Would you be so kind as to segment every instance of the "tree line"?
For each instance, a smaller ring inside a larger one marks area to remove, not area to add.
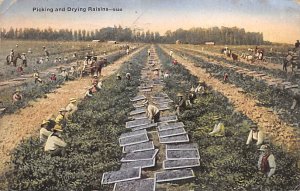
[[[188,30],[180,29],[173,31],[168,30],[163,36],[158,32],[144,31],[118,26],[113,27],[109,27],[88,31],[90,30],[84,30],[61,29],[57,30],[50,28],[45,29],[33,28],[11,28],[8,30],[1,28],[0,35],[1,39],[12,39],[35,40],[55,40],[78,41],[90,41],[96,39],[96,40],[105,41],[109,40],[120,41],[155,43],[175,43],[178,39],[181,43],[198,44],[202,44],[206,42],[214,42],[215,44],[246,45],[259,45],[264,43],[263,34],[256,32],[246,32],[244,28],[228,27],[196,28],[192,28]]]

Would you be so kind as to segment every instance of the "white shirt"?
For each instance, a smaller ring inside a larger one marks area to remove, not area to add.
[[[159,111],[159,110],[156,106],[149,104],[147,108],[147,112],[148,110],[147,114],[149,119],[151,120],[155,114],[156,115]]]
[[[45,128],[41,128],[40,131],[40,143],[45,143],[50,135],[52,134],[52,131],[49,131]]]
[[[173,51],[171,50],[169,54],[171,57],[173,55]]]
[[[47,151],[51,151],[55,150],[60,147],[66,147],[66,143],[60,138],[56,136],[52,136],[52,134],[48,137],[44,150]]]
[[[71,113],[72,113],[78,109],[78,108],[75,104],[71,103],[70,103],[66,106],[66,110]]]
[[[256,145],[261,145],[263,143],[264,139],[264,133],[261,131],[260,130],[255,132],[252,130],[251,130],[248,136],[248,138],[246,143],[247,145],[251,143],[253,139],[257,141]]]
[[[270,177],[275,173],[276,167],[275,158],[273,154],[270,154],[268,158],[269,168],[270,166],[270,171],[269,171],[267,176]],[[261,162],[264,155],[264,153],[262,153],[259,158],[258,163],[258,167],[260,171],[261,169]]]

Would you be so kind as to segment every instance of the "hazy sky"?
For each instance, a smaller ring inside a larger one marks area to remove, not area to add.
[[[56,28],[93,29],[116,25],[131,27],[142,28],[146,30],[157,31],[163,34],[168,30],[174,30],[178,28],[189,29],[193,27],[208,27],[221,26],[245,28],[246,31],[263,32],[265,40],[269,40],[275,42],[282,42],[293,43],[296,39],[300,39],[300,0],[0,0],[0,27],[37,27],[44,28],[49,27]],[[39,12],[33,11],[34,8],[64,8],[80,8],[97,7],[112,8],[122,8],[122,11],[106,11],[90,12],[89,10],[76,12],[72,11],[58,12],[43,11]]]

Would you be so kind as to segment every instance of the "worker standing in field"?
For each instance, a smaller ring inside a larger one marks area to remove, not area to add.
[[[147,113],[148,119],[155,123],[159,122],[160,116],[160,111],[155,105],[149,104],[149,102],[147,101],[143,103],[147,106]]]
[[[299,105],[300,101],[300,90],[298,90],[298,91],[294,93],[293,97],[293,101],[292,105],[290,109],[293,110],[294,110],[297,105]]]
[[[65,127],[66,123],[65,116],[67,112],[68,111],[64,108],[61,108],[59,111],[59,115],[57,116],[55,120],[56,124],[55,126],[59,126],[63,129]]]
[[[53,129],[55,125],[55,121],[51,119],[47,120],[43,120],[42,125],[41,123],[40,136],[40,142],[41,144],[45,144],[48,138],[52,133],[52,129]]]
[[[188,95],[188,101],[187,99],[188,105],[192,106],[191,105],[195,103],[196,97],[195,89],[192,87],[190,90],[189,94]]]
[[[72,115],[75,111],[77,111],[78,108],[76,102],[77,104],[77,100],[75,98],[71,98],[70,101],[71,102],[67,105],[66,109],[68,113],[68,115]]]
[[[55,82],[57,79],[56,74],[54,73],[52,73],[50,77],[51,82]]]
[[[206,91],[207,87],[206,83],[204,81],[200,80],[199,79],[199,84],[198,85],[195,89],[195,92],[198,93],[204,93]]]
[[[53,133],[49,135],[49,136],[46,142],[44,150],[45,152],[50,154],[52,157],[55,156],[64,156],[65,154],[65,148],[67,145],[63,140],[61,136],[62,131],[63,131],[61,127],[59,126],[55,126],[53,129]]]
[[[10,63],[13,62],[14,56],[14,50],[12,48],[11,51],[9,55],[9,57],[10,59],[9,58]]]
[[[171,49],[169,53],[169,57],[171,61],[172,60],[173,54],[173,50]]]
[[[22,100],[23,98],[23,97],[19,89],[17,89],[13,95],[12,97],[13,103],[16,103]]]
[[[255,141],[257,146],[259,146],[259,145],[263,144],[264,138],[264,134],[262,130],[258,129],[257,125],[253,124],[250,127],[251,129],[249,133],[248,138],[246,144],[247,145],[248,145],[253,141]]]
[[[209,133],[210,136],[215,136],[219,137],[221,136],[225,136],[225,127],[223,123],[222,123],[220,119],[222,118],[218,116],[214,116],[213,119],[214,121],[215,119],[215,125],[212,132]]]
[[[33,76],[35,81],[34,81],[36,85],[37,82],[42,83],[43,82],[40,77],[39,75],[39,71],[38,73],[37,69],[34,69],[34,71]]]
[[[128,81],[132,80],[131,79],[131,74],[130,73],[126,73],[126,75],[125,76]]]
[[[61,74],[61,76],[65,79],[63,80],[68,81],[69,77],[69,75],[65,68],[63,68]]]
[[[300,43],[298,39],[295,44],[295,47],[296,49],[300,47]]]
[[[176,110],[177,115],[180,115],[180,111],[181,113],[185,108],[186,110],[186,101],[183,96],[183,94],[179,93],[177,95],[178,99],[178,103],[176,106],[175,104]]]
[[[223,78],[224,82],[228,82],[229,78],[229,77],[228,73],[225,73]]]
[[[269,178],[275,173],[276,169],[275,157],[274,156],[271,152],[270,150],[270,146],[268,145],[262,145],[259,150],[261,153],[259,157],[258,164],[258,169],[263,173],[266,178],[267,176],[267,183]]]
[[[22,61],[22,66],[27,67],[27,62],[26,53],[22,53],[21,57]]]

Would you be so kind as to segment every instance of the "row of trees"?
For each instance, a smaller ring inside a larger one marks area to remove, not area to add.
[[[204,28],[192,28],[188,30],[178,29],[175,31],[167,31],[164,36],[161,36],[159,32],[142,31],[133,29],[114,26],[115,27],[109,27],[98,29],[92,31],[84,30],[63,29],[55,30],[51,28],[44,29],[34,28],[11,28],[8,30],[1,28],[0,35],[1,39],[48,40],[64,40],[85,41],[89,41],[95,39],[103,41],[111,40],[122,41],[147,42],[170,43],[175,43],[176,39],[183,43],[198,44],[202,44],[209,41],[215,42],[217,44],[235,44],[239,45],[246,44],[263,44],[263,33],[247,32],[242,27],[242,29],[235,27],[230,28],[226,27],[220,27],[222,28],[215,27],[206,29]]]

